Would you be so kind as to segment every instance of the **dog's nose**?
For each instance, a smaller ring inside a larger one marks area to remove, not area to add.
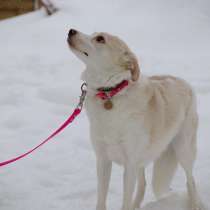
[[[69,37],[73,36],[77,34],[77,31],[73,29],[70,29],[68,35]]]

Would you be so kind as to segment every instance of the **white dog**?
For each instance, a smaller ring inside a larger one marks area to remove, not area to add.
[[[125,43],[116,37],[105,33],[95,33],[89,36],[75,30],[71,29],[68,36],[68,42],[71,49],[86,65],[86,69],[82,75],[82,79],[86,81],[88,85],[88,90],[86,102],[86,108],[90,123],[90,129],[91,139],[95,150],[97,161],[98,191],[97,210],[106,210],[106,201],[111,171],[112,162],[116,162],[124,167],[124,186],[122,210],[132,210],[139,208],[144,196],[146,182],[144,169],[150,162],[154,161],[153,178],[152,182],[155,195],[158,197],[167,191],[177,166],[179,162],[185,171],[187,182],[187,187],[191,208],[193,210],[201,210],[201,205],[197,193],[195,183],[192,172],[196,154],[196,136],[198,124],[198,118],[196,108],[196,100],[190,85],[183,80],[172,76],[160,76],[146,77],[141,75],[138,63],[136,58]],[[137,192],[135,198],[133,196],[135,189],[137,183]]]

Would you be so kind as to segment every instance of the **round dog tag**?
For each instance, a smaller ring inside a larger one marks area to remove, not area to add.
[[[108,110],[112,109],[113,108],[113,104],[111,100],[108,100],[104,102],[104,108]]]

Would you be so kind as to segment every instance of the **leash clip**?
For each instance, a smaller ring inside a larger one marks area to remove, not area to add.
[[[83,106],[87,91],[87,83],[83,83],[81,86],[81,93],[82,91],[80,98],[80,100],[77,106],[77,108],[81,110]]]

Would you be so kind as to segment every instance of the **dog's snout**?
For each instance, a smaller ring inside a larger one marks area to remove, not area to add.
[[[77,31],[73,29],[70,29],[68,35],[69,37],[73,36],[77,34]]]

